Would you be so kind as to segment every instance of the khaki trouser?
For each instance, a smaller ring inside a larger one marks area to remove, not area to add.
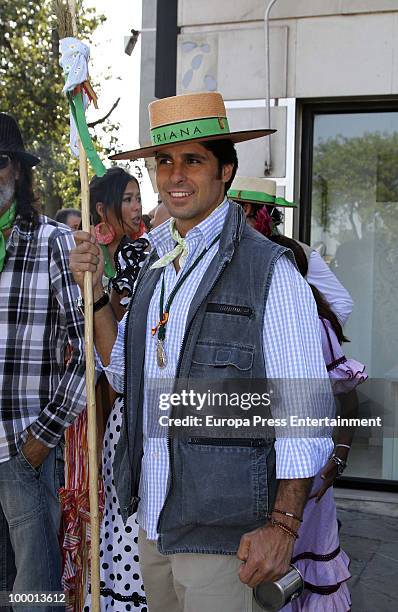
[[[140,562],[146,596],[148,603],[148,612],[257,612],[261,610],[253,600],[252,589],[241,583],[238,576],[238,571],[241,563],[235,556],[229,555],[195,554],[185,554],[163,555],[158,551],[156,542],[147,540],[145,532],[140,529],[138,539]]]

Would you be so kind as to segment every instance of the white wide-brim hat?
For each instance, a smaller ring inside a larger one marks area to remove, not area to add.
[[[249,203],[257,205],[271,205],[283,207],[296,207],[295,202],[290,202],[281,197],[276,197],[276,181],[271,179],[255,177],[235,177],[235,178],[228,192],[228,197],[236,201],[243,203]]]

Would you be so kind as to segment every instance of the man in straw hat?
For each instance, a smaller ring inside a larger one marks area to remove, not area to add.
[[[154,101],[149,107],[152,145],[120,154],[113,159],[132,159],[155,155],[157,184],[160,196],[172,218],[148,234],[152,249],[138,279],[128,315],[118,327],[100,285],[103,263],[95,237],[80,231],[75,237],[78,245],[71,255],[71,267],[76,281],[82,286],[84,271],[93,271],[96,349],[113,387],[126,394],[123,425],[113,467],[121,510],[125,519],[138,509],[140,560],[150,612],[247,611],[256,609],[251,588],[264,580],[271,580],[288,571],[293,546],[312,477],[325,462],[332,447],[329,436],[300,440],[278,438],[275,442],[258,432],[254,440],[230,439],[231,433],[224,429],[209,441],[200,427],[196,437],[185,431],[175,437],[159,434],[163,406],[154,401],[150,391],[160,379],[182,384],[183,380],[227,391],[230,379],[248,383],[251,379],[327,377],[321,350],[316,309],[310,291],[282,247],[270,243],[246,224],[241,207],[225,198],[238,166],[235,143],[268,135],[272,129],[233,133],[229,130],[223,99],[219,93],[198,93]],[[329,393],[322,406],[308,405],[309,414],[324,414],[333,403]],[[196,412],[194,397],[181,413]],[[283,407],[271,412],[276,419],[283,414]],[[271,416],[266,406],[261,414]]]
[[[71,231],[38,213],[35,207],[32,168],[41,160],[26,151],[18,125],[10,115],[0,113],[0,333],[0,568],[0,591],[31,592],[61,591],[61,553],[58,541],[60,514],[58,491],[61,475],[59,465],[63,468],[62,453],[59,443],[64,430],[85,406],[85,366],[83,344],[84,337],[83,320],[75,310],[75,299],[80,294],[70,273],[68,263],[69,250],[74,243]],[[66,368],[64,362],[65,349],[68,341],[72,344],[73,354]],[[31,603],[29,610],[54,610],[52,605],[38,607]]]
[[[283,222],[283,214],[277,208],[297,207],[295,203],[276,196],[276,180],[254,177],[236,177],[227,195],[242,206],[248,223],[264,235],[279,234],[278,226]],[[352,311],[353,303],[351,296],[334,274],[318,252],[306,244],[299,242],[304,250],[307,257],[308,265],[307,281],[316,287],[324,296],[342,324],[345,324]]]

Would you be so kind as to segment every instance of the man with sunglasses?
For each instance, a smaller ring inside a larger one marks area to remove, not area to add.
[[[69,252],[74,243],[71,231],[36,212],[32,168],[41,160],[26,151],[18,125],[11,116],[0,112],[0,502],[0,590],[15,593],[61,591],[61,553],[58,541],[60,518],[59,489],[62,477],[59,467],[62,457],[60,443],[64,430],[85,406],[85,367],[83,347],[84,333],[82,320],[74,305],[78,292],[68,269]],[[68,365],[64,364],[65,349],[69,341],[73,349]],[[29,610],[56,610],[52,605],[38,606],[31,604]]]

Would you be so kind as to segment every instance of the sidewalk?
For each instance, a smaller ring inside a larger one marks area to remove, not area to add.
[[[352,598],[352,612],[384,612],[388,610],[398,610],[398,495],[372,493],[368,495],[362,491],[351,491],[340,489],[335,491],[338,510],[338,516],[342,523],[340,534],[341,545],[351,559],[350,569],[352,576],[349,585]],[[378,497],[378,501],[370,501],[370,497]]]

